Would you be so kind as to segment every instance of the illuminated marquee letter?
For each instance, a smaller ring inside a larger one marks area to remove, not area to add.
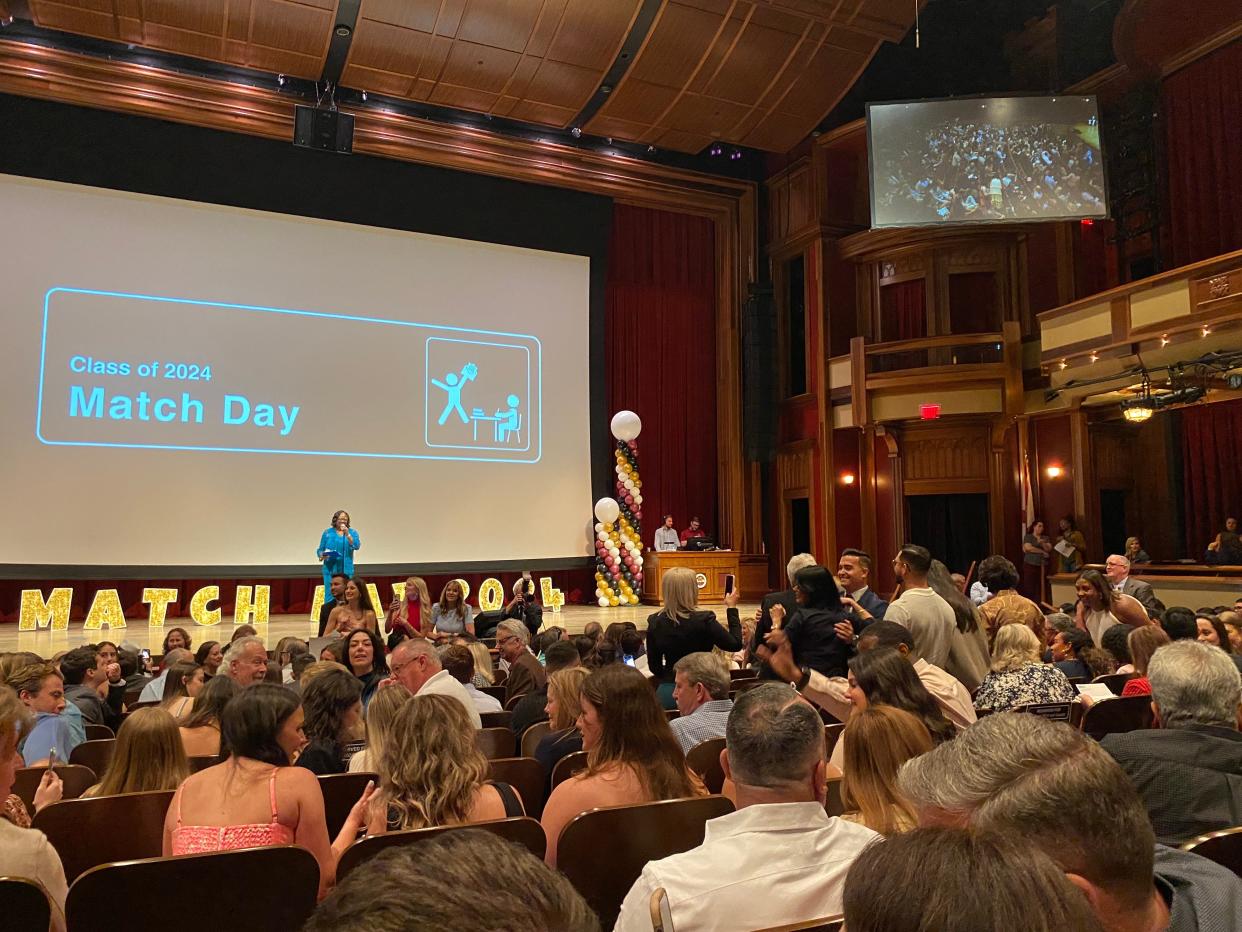
[[[312,599],[309,618],[313,621],[317,622],[324,603],[325,590],[323,585],[319,585],[315,587],[314,594]]]
[[[463,578],[457,578],[455,581],[460,585],[461,589],[463,602],[467,600],[471,592],[471,587]]]
[[[379,598],[378,589],[374,583],[368,583],[367,588],[373,609],[377,617],[378,624],[378,616],[384,613],[383,606]]]
[[[550,606],[554,614],[559,614],[561,608],[565,603],[563,591],[553,587],[551,577],[541,577],[540,581],[541,591],[541,595],[545,606]]]
[[[406,581],[401,581],[392,583],[393,599],[399,603],[405,601]]]
[[[503,601],[504,591],[501,582],[494,578],[487,578],[482,583],[479,590],[479,606],[482,611],[496,611],[503,608]]]
[[[179,593],[177,589],[167,588],[144,588],[142,599],[143,603],[149,605],[149,627],[163,627],[166,619],[168,605],[177,601]]]
[[[268,624],[270,616],[270,587],[266,585],[259,585],[254,587],[246,586],[238,586],[236,590],[234,620],[235,625],[249,621],[255,624]]]
[[[190,601],[189,608],[191,618],[196,624],[204,626],[214,626],[220,623],[222,614],[219,607],[208,609],[209,604],[219,600],[219,586],[212,585],[204,587],[194,593]]]
[[[48,600],[44,601],[41,590],[21,590],[19,631],[27,631],[50,627],[53,630],[67,630],[73,594],[72,588],[53,588]]]
[[[127,627],[119,597],[118,589],[101,589],[96,592],[84,623],[84,630],[99,630],[106,626],[110,629]]]

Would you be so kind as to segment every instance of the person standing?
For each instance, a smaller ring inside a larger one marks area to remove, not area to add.
[[[657,529],[655,536],[654,549],[658,551],[675,551],[680,549],[680,538],[675,528],[673,515],[669,514],[664,516],[662,527]]]
[[[332,575],[341,574],[348,578],[352,578],[354,574],[353,554],[361,547],[359,533],[351,528],[349,513],[343,510],[339,510],[333,514],[330,527],[324,530],[316,553],[323,566],[323,581],[325,593],[331,590]]]
[[[724,597],[728,629],[722,628],[713,611],[699,609],[697,602],[698,591],[694,571],[686,567],[675,567],[666,571],[661,578],[662,606],[660,611],[649,616],[646,643],[650,673],[660,683],[658,690],[662,705],[667,709],[675,708],[672,695],[675,684],[675,662],[687,654],[701,651],[710,652],[715,646],[731,652],[742,648],[742,631],[737,606],[741,591],[737,588]]]
[[[1075,519],[1068,515],[1060,519],[1059,526],[1060,533],[1057,544],[1054,548],[1057,552],[1058,566],[1058,571],[1062,573],[1072,573],[1077,572],[1084,566],[1086,558],[1085,549],[1086,544],[1084,535],[1077,529]]]
[[[1043,601],[1044,593],[1044,578],[1052,549],[1052,543],[1046,535],[1044,522],[1036,519],[1029,527],[1023,541],[1022,594],[1037,603]]]
[[[906,544],[893,561],[893,568],[902,589],[901,595],[888,606],[884,619],[903,625],[913,636],[916,654],[935,666],[942,668],[948,663],[953,634],[957,627],[955,614],[951,606],[929,586],[928,579],[932,561],[929,550],[918,545]]]

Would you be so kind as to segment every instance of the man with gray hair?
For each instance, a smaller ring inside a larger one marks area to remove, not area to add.
[[[505,682],[506,693],[505,706],[509,704],[514,698],[538,691],[546,686],[546,672],[535,656],[528,650],[529,632],[524,623],[512,620],[501,622],[496,631],[496,643],[500,658],[507,663],[507,676]]]
[[[263,641],[255,636],[245,636],[236,639],[228,646],[221,664],[221,670],[241,687],[245,687],[264,682],[267,674],[268,657]]]
[[[1107,735],[1100,743],[1132,780],[1145,804],[1159,842],[1175,845],[1206,833],[1242,824],[1242,735],[1239,731],[1239,705],[1242,701],[1242,678],[1230,658],[1219,647],[1191,640],[1181,640],[1157,649],[1147,667],[1157,728]]]
[[[729,718],[722,767],[735,786],[736,812],[707,822],[702,845],[689,851],[648,863],[623,902],[615,930],[629,932],[652,929],[648,904],[654,889],[666,889],[674,926],[680,932],[721,929],[759,929],[840,914],[846,872],[863,849],[880,835],[863,826],[826,815],[824,805],[826,790],[823,724],[813,707],[784,684],[765,683],[738,696]]]
[[[1031,845],[1052,858],[1084,893],[1108,932],[1190,932],[1242,928],[1242,881],[1229,870],[1196,855],[1156,845],[1152,828],[1137,792],[1117,763],[1095,741],[1069,726],[1024,713],[999,713],[983,718],[950,741],[904,764],[898,774],[899,791],[916,807],[921,825],[957,826],[996,832]]]
[[[444,668],[439,654],[434,644],[426,638],[411,638],[401,642],[389,656],[390,677],[382,684],[400,683],[413,695],[441,694],[451,697],[462,705],[475,728],[482,727],[480,713],[463,685]]]
[[[702,741],[725,736],[728,719],[733,704],[729,697],[731,677],[722,660],[711,652],[695,652],[684,656],[674,664],[675,682],[673,694],[680,716],[669,723],[685,754]]]
[[[808,553],[799,553],[791,557],[786,566],[789,589],[771,592],[763,597],[755,615],[756,628],[750,647],[750,656],[755,657],[766,636],[772,629],[771,609],[775,605],[781,605],[784,610],[784,618],[791,619],[798,607],[794,590],[795,577],[798,572],[807,567],[816,565],[817,561],[814,556]],[[775,675],[765,663],[760,666],[760,677],[766,679],[777,679]]]
[[[1156,596],[1151,584],[1131,577],[1131,562],[1125,555],[1113,554],[1106,557],[1104,574],[1108,582],[1115,591],[1132,597],[1139,601],[1150,616],[1164,608],[1163,604]]]

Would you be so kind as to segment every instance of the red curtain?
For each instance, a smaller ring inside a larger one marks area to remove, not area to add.
[[[1226,517],[1242,517],[1242,471],[1238,468],[1242,461],[1242,400],[1181,408],[1184,495],[1187,552],[1192,558],[1201,559],[1207,545],[1223,527]]]
[[[719,535],[716,517],[717,475],[715,230],[710,219],[617,204],[614,210],[606,294],[606,345],[609,412],[631,409],[641,417],[643,428],[638,440],[640,473],[643,481],[643,538],[650,546],[663,514],[672,512],[681,530],[698,514],[709,534]]]
[[[881,306],[880,339],[885,342],[920,338],[926,335],[925,279],[918,278],[881,287]]]
[[[1239,102],[1242,98],[1242,42],[1235,41],[1173,74],[1162,85],[1162,107],[1166,130],[1168,215],[1170,219],[1170,255],[1173,265],[1183,265],[1242,247],[1242,123],[1238,118]]]

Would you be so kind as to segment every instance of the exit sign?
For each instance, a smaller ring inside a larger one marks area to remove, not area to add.
[[[931,420],[936,419],[940,416],[941,408],[940,404],[923,403],[919,407],[919,414],[921,419],[926,420]]]

